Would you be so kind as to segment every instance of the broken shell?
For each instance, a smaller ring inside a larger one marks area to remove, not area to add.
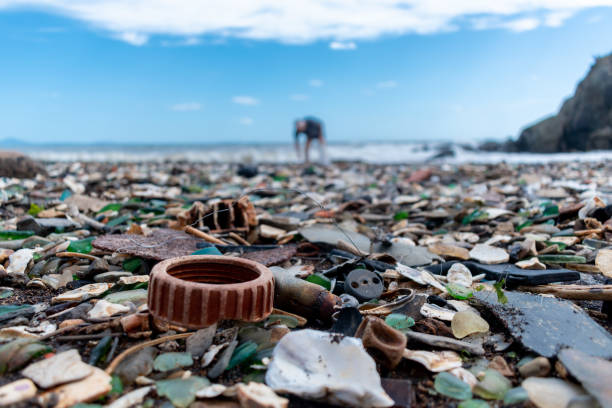
[[[453,283],[469,288],[472,284],[472,275],[470,270],[464,265],[460,263],[455,263],[450,268],[447,273],[447,280],[449,283]]]
[[[434,304],[426,303],[420,308],[420,313],[425,317],[431,317],[446,321],[452,321],[454,316],[457,312],[450,310]]]
[[[433,352],[420,350],[416,350],[405,349],[403,353],[403,357],[421,364],[426,367],[429,371],[436,372],[448,371],[462,366],[462,361],[459,355],[452,351],[447,351]]]
[[[283,337],[274,350],[273,359],[266,374],[266,382],[274,391],[293,394],[309,399],[324,400],[333,404],[366,407],[389,407],[395,403],[384,391],[374,361],[366,352],[359,339],[308,329],[291,332]]]
[[[32,261],[34,253],[33,249],[21,249],[9,255],[9,265],[6,269],[6,271],[9,275],[14,274],[25,274],[28,264]]]

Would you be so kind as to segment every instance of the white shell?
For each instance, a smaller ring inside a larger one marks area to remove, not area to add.
[[[266,384],[277,392],[294,394],[308,399],[321,400],[337,405],[367,407],[388,407],[394,405],[394,401],[385,393],[373,359],[365,350],[360,339],[308,329],[291,332],[284,336],[274,349],[273,359],[266,373]]]
[[[447,280],[449,283],[453,283],[461,285],[468,288],[472,286],[472,275],[470,270],[464,265],[460,263],[455,263],[450,268],[447,273]]]
[[[20,249],[9,256],[9,265],[6,270],[9,275],[14,274],[25,274],[25,271],[28,265],[33,258],[34,251],[31,249]]]
[[[420,310],[421,315],[425,317],[431,317],[446,321],[452,321],[453,317],[457,312],[442,307],[437,305],[428,303],[424,303]]]
[[[446,351],[434,352],[419,350],[413,350],[405,349],[403,355],[403,357],[420,363],[426,367],[429,371],[436,372],[448,371],[462,366],[462,361],[459,355],[452,351]]]

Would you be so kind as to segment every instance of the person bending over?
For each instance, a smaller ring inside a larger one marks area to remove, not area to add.
[[[299,134],[306,134],[306,139],[304,147],[304,160],[307,164],[309,161],[309,152],[312,142],[316,140],[319,146],[319,161],[323,164],[327,164],[327,161],[325,151],[325,142],[322,122],[314,118],[306,118],[295,121],[295,147],[298,159],[302,158],[301,154]]]

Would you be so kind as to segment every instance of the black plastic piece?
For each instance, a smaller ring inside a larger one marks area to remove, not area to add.
[[[505,278],[505,284],[511,287],[523,285],[528,286],[540,285],[558,282],[565,282],[576,281],[580,279],[580,275],[578,272],[565,269],[533,270],[522,269],[512,264],[504,264],[490,265],[482,264],[470,261],[460,262],[471,270],[471,274],[476,275],[484,273],[487,280],[492,280],[499,281]],[[446,275],[451,266],[457,261],[453,261],[427,267],[425,269],[432,273],[440,275]]]
[[[382,278],[377,273],[364,269],[355,269],[348,274],[344,283],[344,292],[353,296],[362,302],[371,300],[380,297],[384,289],[384,284]]]
[[[351,307],[347,307],[342,309],[338,312],[337,319],[334,323],[330,330],[330,332],[342,334],[348,336],[354,336],[355,333],[363,318],[361,314],[357,308]]]

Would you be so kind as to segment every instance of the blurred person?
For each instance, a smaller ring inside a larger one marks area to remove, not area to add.
[[[304,162],[309,163],[309,153],[311,145],[314,139],[318,142],[319,152],[319,162],[324,165],[328,164],[325,149],[325,142],[323,130],[323,124],[321,121],[311,117],[305,117],[307,118],[297,120],[295,123],[295,147],[298,159],[302,159],[299,137],[302,133],[306,135],[306,139],[304,147]]]

